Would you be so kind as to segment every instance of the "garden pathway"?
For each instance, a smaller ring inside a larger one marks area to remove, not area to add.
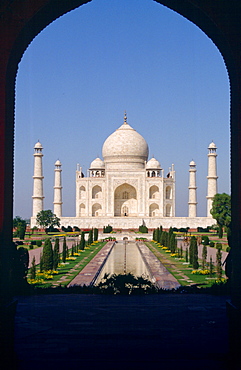
[[[148,243],[149,246],[152,251],[157,257],[161,259],[165,267],[170,268],[180,277],[180,280],[184,280],[188,282],[188,283],[192,283],[194,284],[192,280],[191,280],[182,272],[173,264],[171,262],[169,258],[167,257],[166,257],[154,247],[150,244],[152,243]]]

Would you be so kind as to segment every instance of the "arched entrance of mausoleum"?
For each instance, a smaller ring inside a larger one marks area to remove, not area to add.
[[[137,216],[137,193],[135,187],[129,184],[125,183],[116,188],[114,195],[114,213],[115,217],[120,217]]]

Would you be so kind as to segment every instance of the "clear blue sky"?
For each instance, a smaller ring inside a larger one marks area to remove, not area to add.
[[[94,0],[54,21],[34,39],[26,51],[19,65],[16,84],[15,176],[14,214],[28,219],[32,213],[33,161],[33,148],[38,139],[44,148],[43,166],[44,170],[44,209],[53,209],[54,162],[58,159],[62,162],[63,200],[63,216],[75,216],[75,166],[79,162],[86,174],[92,160],[101,155],[103,141],[123,123],[123,114],[127,111],[128,123],[148,141],[150,155],[159,160],[166,174],[170,165],[174,162],[176,173],[176,216],[186,216],[188,211],[188,174],[190,160],[194,160],[197,165],[198,216],[206,216],[207,160],[207,148],[212,139],[218,147],[218,192],[230,192],[229,83],[227,73],[221,54],[209,38],[196,26],[178,14],[151,0]]]

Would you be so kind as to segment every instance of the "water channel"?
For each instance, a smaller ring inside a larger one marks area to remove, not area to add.
[[[118,275],[121,274],[121,275],[130,273],[137,277],[144,277],[151,280],[150,271],[149,273],[148,268],[142,257],[142,256],[136,242],[128,241],[120,241],[114,245],[108,257],[95,282],[96,286],[101,280],[105,274],[113,275],[114,274]]]

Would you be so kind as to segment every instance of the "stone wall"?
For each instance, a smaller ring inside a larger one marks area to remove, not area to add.
[[[95,227],[100,229],[104,226],[110,225],[114,228],[127,229],[138,229],[140,225],[144,224],[149,228],[158,228],[161,224],[163,228],[169,228],[171,227],[182,228],[188,227],[192,229],[199,227],[205,228],[212,225],[216,223],[212,217],[196,217],[192,218],[186,217],[168,217],[158,218],[146,217],[144,218],[136,217],[85,217],[81,218],[71,217],[61,217],[61,226],[77,226],[81,229]],[[31,220],[31,227],[36,226],[36,219],[32,217]]]

